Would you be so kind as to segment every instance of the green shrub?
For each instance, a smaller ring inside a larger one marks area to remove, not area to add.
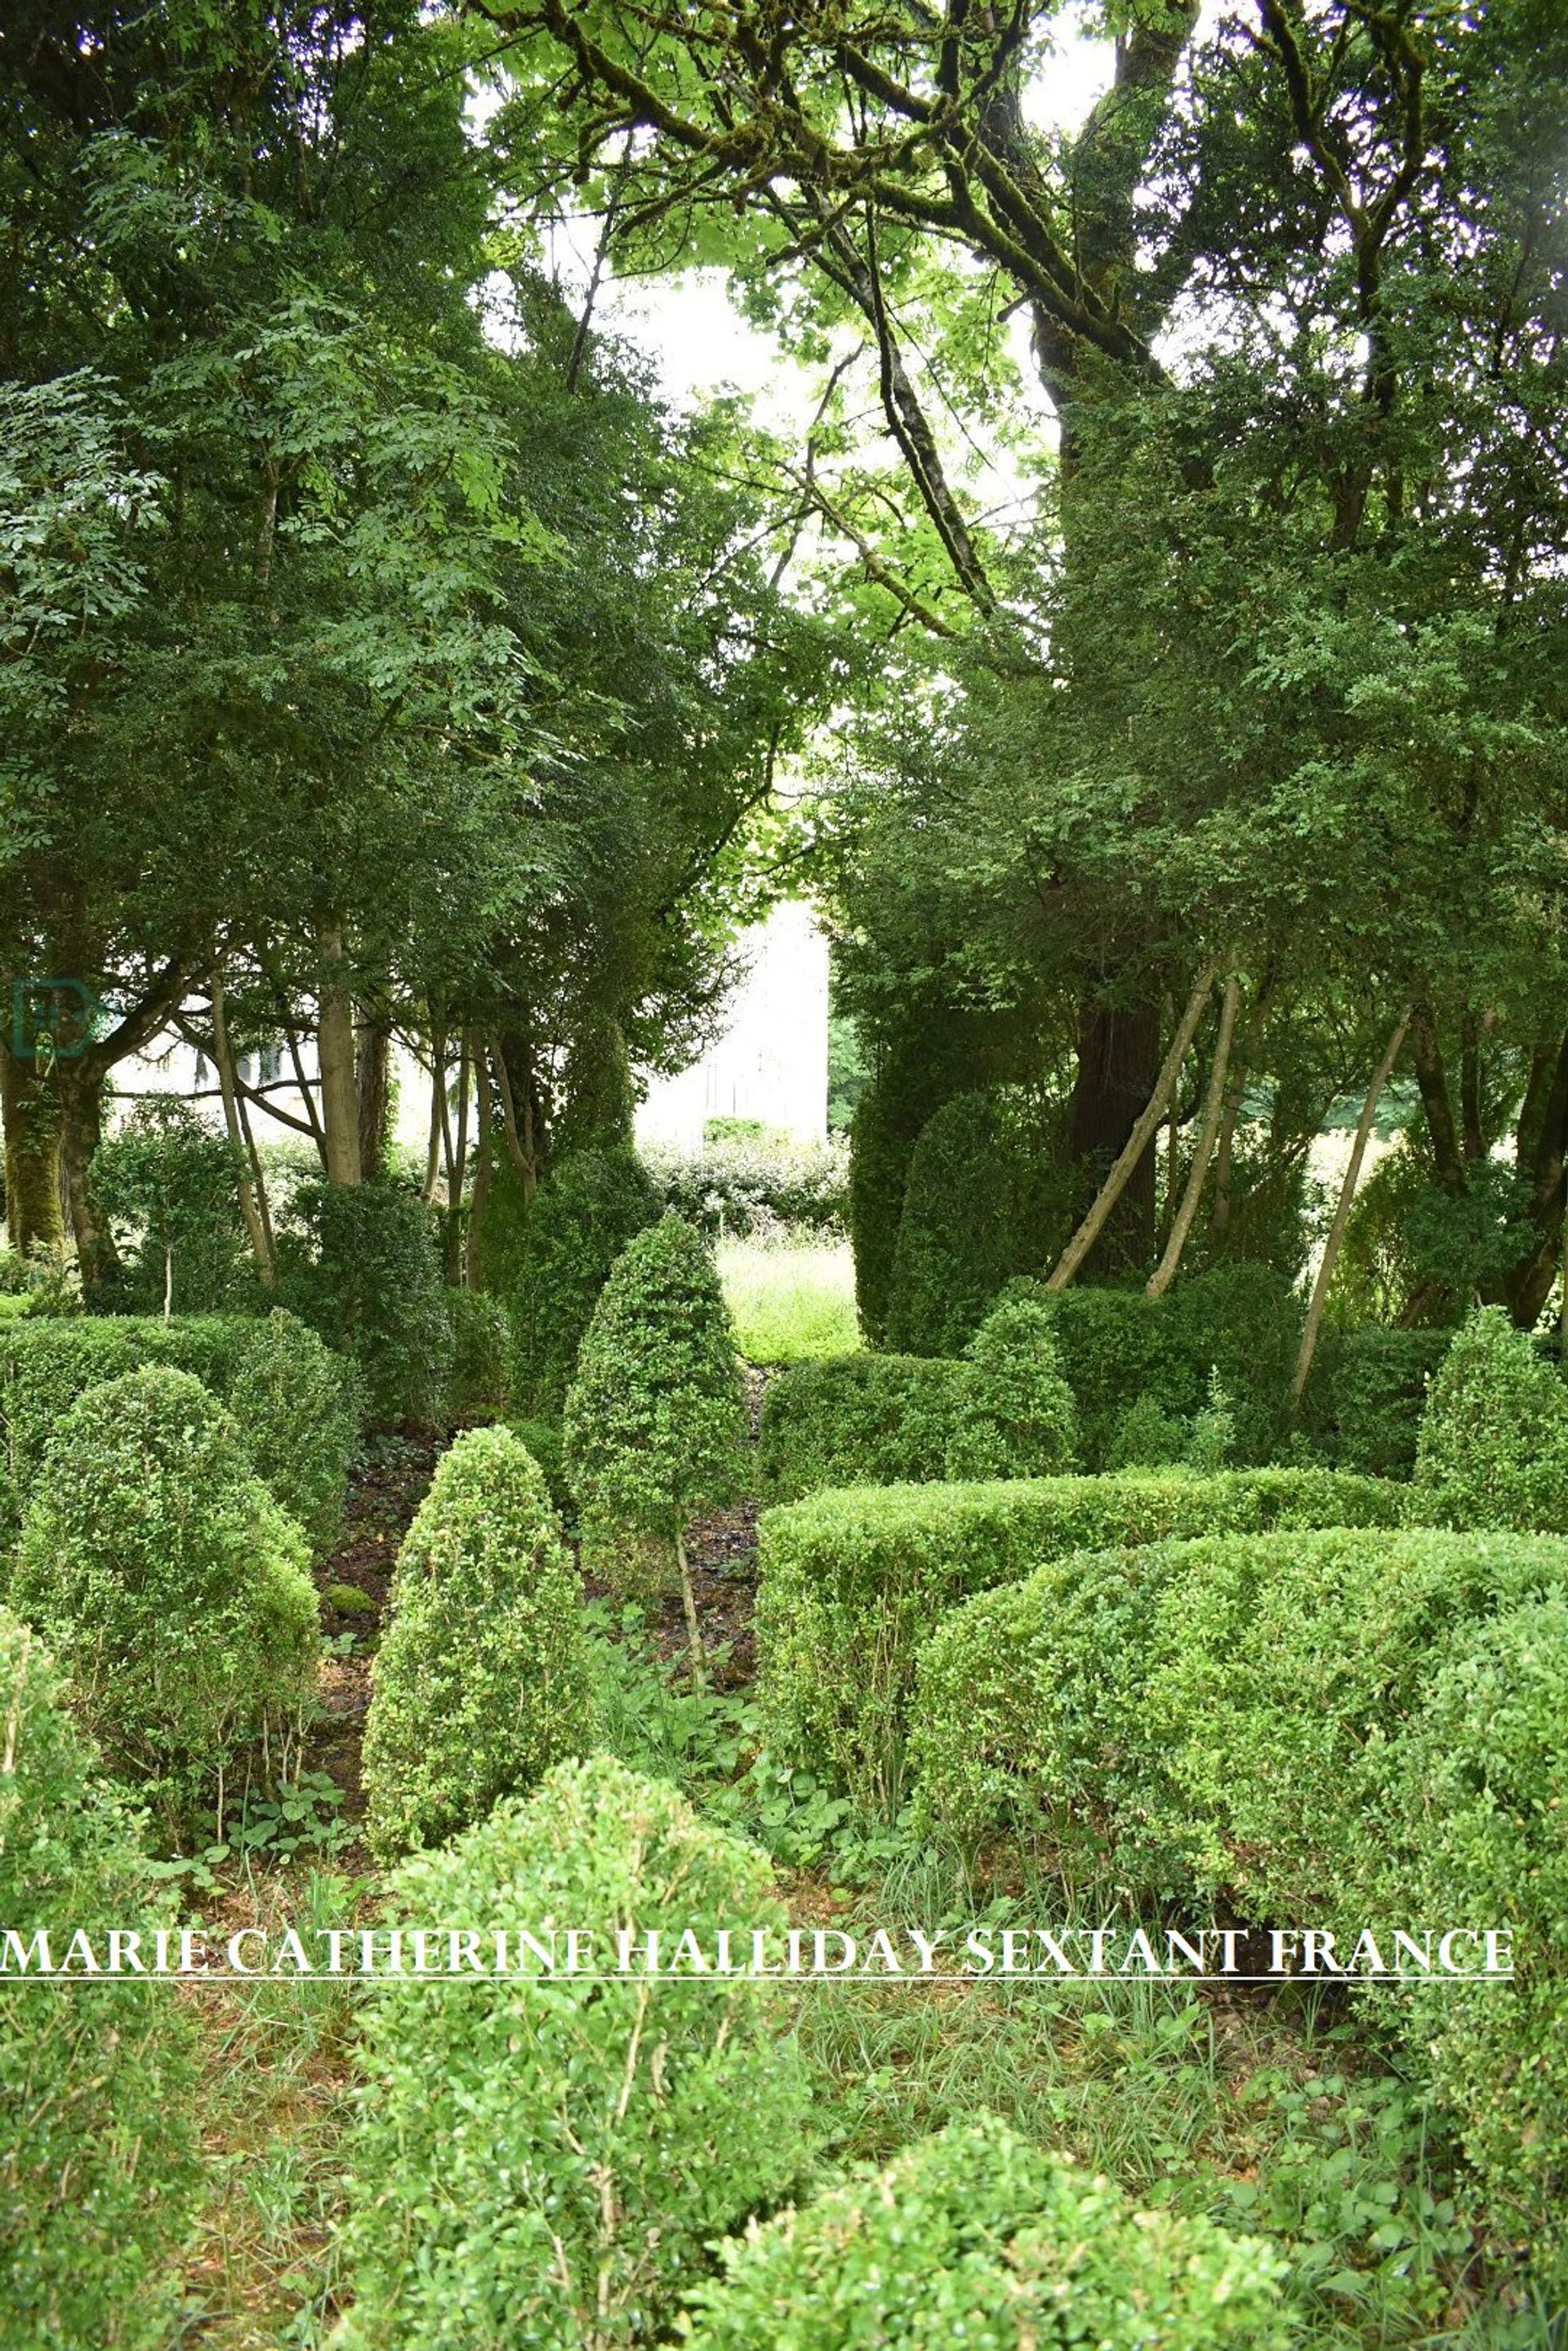
[[[1184,1472],[1064,1478],[975,1486],[937,1485],[824,1492],[764,1514],[760,1523],[760,1576],[757,1609],[760,1701],[768,1744],[782,1752],[814,1751],[828,1761],[861,1802],[893,1805],[901,1782],[904,1721],[917,1649],[946,1612],[974,1593],[1021,1580],[1046,1560],[1114,1544],[1137,1545],[1206,1532],[1330,1523],[1397,1524],[1401,1499],[1397,1489],[1327,1471],[1279,1469],[1198,1478]]]
[[[457,1417],[482,1413],[504,1413],[506,1403],[511,1340],[509,1318],[502,1301],[483,1291],[449,1286],[444,1294],[452,1341],[447,1398],[447,1416]]]
[[[98,1144],[88,1177],[95,1204],[108,1221],[120,1251],[113,1303],[138,1311],[161,1311],[167,1303],[182,1313],[207,1312],[253,1301],[257,1287],[256,1270],[239,1210],[237,1179],[246,1172],[243,1155],[203,1122],[192,1104],[167,1094],[139,1101],[122,1127]]]
[[[634,1152],[625,1147],[582,1152],[559,1161],[541,1186],[530,1209],[511,1308],[514,1349],[510,1394],[515,1407],[534,1416],[552,1416],[561,1410],[580,1347],[611,1268],[635,1235],[653,1223],[660,1213],[657,1192]]]
[[[1557,1371],[1525,1333],[1516,1330],[1502,1309],[1490,1306],[1474,1312],[1455,1337],[1430,1386],[1421,1425],[1410,1499],[1413,1516],[1423,1523],[1457,1527],[1568,1531],[1568,1390]]]
[[[562,1437],[567,1474],[579,1506],[585,1556],[627,1585],[678,1569],[695,1657],[701,1651],[683,1534],[694,1515],[732,1500],[745,1487],[748,1426],[743,1373],[714,1265],[700,1235],[672,1215],[634,1238],[618,1259],[593,1314],[566,1405]]]
[[[280,1297],[331,1346],[353,1360],[362,1380],[369,1416],[376,1425],[434,1426],[444,1411],[452,1346],[433,1213],[416,1195],[382,1180],[348,1186],[312,1180],[300,1184],[289,1206],[294,1227],[280,1247]]]
[[[998,1088],[959,1094],[944,1103],[924,1127],[911,1155],[889,1277],[886,1325],[888,1345],[914,1354],[951,1355],[963,1349],[1010,1279],[1046,1269],[1071,1233],[1073,1170],[1054,1145],[1049,1115],[1021,1088]]]
[[[85,1392],[63,1418],[35,1483],[18,1549],[11,1604],[39,1628],[68,1674],[84,1718],[112,1770],[176,1802],[219,1796],[251,1741],[265,1742],[256,1766],[270,1777],[286,1766],[301,1716],[313,1692],[318,1648],[318,1614],[303,1538],[254,1474],[231,1416],[189,1373],[148,1368]]]
[[[28,1494],[57,1424],[84,1390],[145,1366],[162,1365],[189,1372],[219,1398],[228,1397],[259,1329],[254,1318],[239,1316],[175,1318],[167,1322],[158,1318],[77,1316],[28,1319],[0,1330],[0,1545],[14,1542]]]
[[[193,2208],[197,2188],[193,2037],[189,2010],[165,1985],[134,1981],[77,1987],[13,1981],[14,1959],[0,1980],[0,2082],[7,2126],[0,2147],[0,2351],[152,2351],[174,2338],[178,2278],[171,2268]],[[0,1720],[6,1728],[0,1764],[0,1918],[25,1952],[43,1929],[57,1966],[73,1928],[84,1929],[99,1967],[108,1964],[104,1936],[109,1927],[142,1933],[164,1922],[130,1819],[93,1777],[91,1756],[67,1716],[65,1690],[36,1635],[0,1609]]]
[[[328,1556],[341,1530],[348,1477],[358,1443],[360,1391],[352,1365],[328,1349],[317,1334],[286,1311],[280,1309],[249,1326],[225,1399],[254,1469],[288,1515],[299,1523],[317,1559]]]
[[[1152,1395],[1145,1395],[1137,1397],[1118,1416],[1106,1447],[1105,1466],[1107,1470],[1144,1468],[1166,1468],[1183,1462],[1189,1438],[1189,1425],[1178,1416],[1164,1409]]]
[[[1453,1335],[1450,1331],[1398,1330],[1370,1326],[1343,1333],[1324,1332],[1304,1400],[1307,1425],[1317,1427],[1334,1461],[1344,1468],[1407,1480],[1413,1473],[1428,1384],[1446,1357]]]
[[[576,1578],[538,1467],[513,1431],[491,1426],[460,1435],[442,1460],[401,1547],[389,1595],[389,1616],[373,1667],[362,1757],[371,1848],[383,1859],[434,1843],[483,1817],[500,1796],[527,1790],[557,1761],[585,1752],[594,1741],[590,1667]]]
[[[1402,1994],[1400,2021],[1416,2048],[1428,2053],[1437,2090],[1459,2120],[1462,2142],[1507,2236],[1531,2242],[1562,2286],[1568,2263],[1568,1984],[1562,1964],[1568,1880],[1568,1598],[1560,1591],[1495,1618],[1456,1644],[1403,1742],[1400,1800],[1392,1824],[1393,1863],[1404,1907],[1436,1921],[1476,1927],[1512,1924],[1515,1977],[1472,1988],[1450,1983]]]
[[[773,1986],[709,1976],[379,1986],[369,2006],[365,2035],[367,2083],[350,2150],[345,2253],[356,2300],[340,2334],[344,2351],[450,2351],[454,2345],[524,2343],[559,2351],[659,2340],[713,2240],[792,2191],[802,2177],[807,2094]],[[389,1921],[455,1922],[479,1931],[574,1926],[594,1933],[593,1971],[616,1965],[615,1928],[660,1932],[667,1955],[688,1927],[709,1949],[717,1927],[778,1929],[784,1921],[762,1854],[699,1821],[677,1792],[604,1756],[554,1770],[529,1802],[510,1801],[441,1852],[408,1862],[392,1881]]]
[[[1215,2345],[1265,2351],[1288,2340],[1278,2294],[1285,2262],[1260,2238],[1234,2239],[1207,2220],[1136,2212],[1117,2187],[1038,2147],[984,2113],[908,2147],[882,2172],[866,2167],[801,2210],[787,2212],[723,2248],[724,2278],[697,2291],[691,2351],[837,2351],[862,2343],[904,2351],[1208,2351]]]
[[[644,1148],[643,1162],[662,1204],[710,1236],[768,1237],[780,1223],[829,1234],[841,1232],[847,1203],[849,1153],[843,1139],[811,1144],[761,1130],[753,1135],[708,1136],[700,1151],[689,1152],[661,1145]]]
[[[576,1505],[566,1478],[560,1423],[538,1419],[513,1419],[505,1424],[534,1458],[544,1478],[552,1506],[568,1525],[575,1522]]]
[[[758,1488],[766,1502],[788,1501],[823,1487],[920,1482],[942,1478],[961,1367],[950,1360],[860,1353],[791,1365],[769,1379],[761,1411],[757,1461]]]
[[[1061,1375],[1051,1315],[1040,1300],[1021,1297],[1004,1300],[992,1311],[971,1343],[957,1383],[944,1468],[950,1479],[987,1479],[1045,1476],[1069,1469],[1074,1461],[1077,1416],[1072,1392]]]
[[[914,1140],[907,1104],[886,1077],[877,1077],[865,1089],[853,1114],[847,1200],[848,1221],[855,1264],[857,1306],[862,1330],[870,1345],[885,1345],[893,1259]]]

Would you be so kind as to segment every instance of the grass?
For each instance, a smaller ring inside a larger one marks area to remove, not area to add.
[[[861,1344],[856,1312],[853,1260],[848,1242],[787,1238],[777,1240],[727,1239],[718,1249],[719,1270],[743,1355],[753,1364],[772,1366],[849,1352]]]

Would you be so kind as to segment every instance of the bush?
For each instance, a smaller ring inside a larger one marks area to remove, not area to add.
[[[341,1530],[348,1477],[358,1443],[360,1391],[354,1369],[293,1315],[280,1309],[249,1327],[225,1399],[252,1467],[286,1513],[300,1525],[316,1559],[328,1556]]]
[[[446,1409],[448,1417],[461,1417],[471,1414],[504,1412],[512,1333],[506,1310],[500,1300],[483,1291],[450,1286],[444,1291],[452,1340],[452,1351]]]
[[[564,1412],[563,1440],[567,1475],[578,1500],[585,1556],[627,1583],[678,1567],[694,1656],[701,1651],[684,1542],[685,1530],[697,1512],[723,1505],[744,1489],[748,1426],[743,1374],[716,1272],[701,1237],[679,1218],[669,1215],[634,1238],[618,1259],[594,1312]]]
[[[567,1525],[574,1524],[576,1506],[566,1479],[561,1427],[557,1422],[535,1419],[513,1419],[506,1425],[536,1463],[544,1478],[551,1504]]]
[[[952,1355],[965,1346],[1011,1278],[1040,1271],[1050,1264],[1071,1233],[1074,1173],[1056,1147],[1049,1123],[1033,1097],[1013,1087],[957,1094],[940,1108],[920,1133],[910,1160],[889,1279],[886,1329],[888,1346],[915,1354]]]
[[[512,1399],[516,1407],[533,1416],[551,1416],[560,1411],[576,1367],[577,1353],[612,1266],[636,1234],[654,1223],[659,1213],[658,1195],[638,1158],[628,1147],[583,1152],[558,1162],[540,1187],[532,1206],[524,1238],[520,1272],[511,1302],[513,1336]]]
[[[317,1600],[306,1571],[305,1540],[254,1476],[232,1418],[189,1373],[148,1368],[85,1392],[63,1418],[36,1482],[23,1528],[10,1599],[39,1628],[69,1675],[82,1714],[112,1771],[174,1801],[222,1796],[225,1779],[252,1740],[265,1742],[259,1767],[271,1778],[284,1766],[314,1685],[318,1648]]]
[[[0,1981],[0,2080],[8,2123],[0,2154],[1,2346],[9,2351],[153,2351],[174,2337],[178,2278],[171,2270],[198,2192],[191,2012],[165,1986],[127,1979],[109,1987],[66,1988],[14,1981],[15,1959]],[[0,1917],[26,1951],[43,1929],[57,1966],[71,1929],[83,1928],[101,1966],[109,1928],[144,1932],[163,1921],[132,1826],[119,1804],[92,1777],[92,1757],[68,1719],[65,1691],[36,1635],[0,1609],[0,1719],[6,1727],[0,1776]]]
[[[512,1431],[494,1427],[467,1431],[447,1451],[402,1544],[389,1594],[390,1614],[373,1667],[363,1754],[370,1846],[383,1859],[444,1839],[485,1815],[500,1796],[530,1789],[558,1760],[585,1752],[593,1742],[591,1674],[577,1582],[538,1467]]]
[[[1061,1375],[1051,1316],[1041,1301],[1022,1297],[1004,1301],[992,1311],[971,1343],[955,1387],[950,1432],[944,1458],[947,1477],[959,1479],[1012,1479],[1051,1475],[1073,1467],[1077,1416],[1072,1392]]]
[[[1446,1356],[1453,1335],[1450,1331],[1397,1330],[1370,1326],[1344,1332],[1324,1332],[1303,1403],[1304,1416],[1341,1468],[1407,1480],[1413,1472],[1428,1384]]]
[[[1568,1531],[1568,1390],[1558,1372],[1499,1307],[1475,1311],[1454,1338],[1430,1386],[1421,1424],[1411,1497],[1412,1514],[1425,1523],[1461,1528]]]
[[[788,1501],[824,1487],[909,1483],[942,1479],[961,1368],[949,1360],[860,1353],[792,1365],[770,1379],[763,1395],[758,1437],[757,1479],[764,1502]]]
[[[1400,2020],[1416,2048],[1428,2051],[1437,2089],[1459,2119],[1461,2140],[1508,2234],[1543,2251],[1560,2283],[1568,2259],[1568,1988],[1563,1970],[1563,1922],[1568,1916],[1568,1831],[1562,1795],[1568,1775],[1568,1599],[1561,1591],[1501,1615],[1456,1644],[1403,1744],[1400,1802],[1391,1830],[1402,1902],[1418,1916],[1479,1927],[1513,1923],[1515,1975],[1511,1981],[1416,1989]]]
[[[1136,2212],[1114,2184],[1026,2141],[998,2118],[985,2114],[908,2147],[882,2172],[867,2166],[800,2210],[787,2212],[724,2248],[724,2278],[697,2291],[691,2351],[752,2351],[767,2343],[796,2351],[840,2351],[861,2341],[900,2351],[1204,2351],[1224,2344],[1263,2351],[1288,2340],[1278,2301],[1284,2260],[1259,2238],[1234,2239],[1207,2220]]]
[[[98,1144],[88,1177],[95,1203],[109,1222],[122,1256],[113,1302],[139,1311],[161,1311],[167,1302],[182,1312],[206,1312],[252,1301],[257,1289],[256,1269],[240,1214],[236,1182],[246,1171],[243,1155],[205,1123],[192,1105],[172,1095],[140,1101],[119,1130]]]
[[[647,1146],[642,1159],[662,1205],[710,1236],[768,1237],[780,1223],[833,1235],[842,1232],[847,1204],[850,1154],[842,1138],[815,1144],[761,1131],[754,1134],[709,1135],[700,1152],[684,1152],[667,1146]]]
[[[363,1384],[369,1417],[378,1425],[434,1426],[444,1411],[452,1346],[433,1213],[416,1195],[382,1181],[344,1186],[314,1180],[299,1185],[289,1207],[296,1225],[280,1250],[280,1297],[330,1345],[354,1361]]]
[[[594,1933],[594,1980],[383,1984],[370,2001],[366,2029],[367,2084],[350,2150],[346,2253],[356,2300],[340,2333],[344,2351],[449,2351],[452,2345],[527,2342],[551,2351],[659,2340],[713,2240],[785,2196],[800,2180],[808,2096],[773,1986],[737,1979],[605,1977],[618,1927],[663,1933],[667,1955],[688,1927],[711,1951],[712,1929],[739,1924],[775,1932],[785,1923],[762,1854],[699,1821],[676,1792],[604,1756],[554,1770],[529,1802],[509,1801],[443,1851],[407,1863],[392,1882],[390,1920],[462,1922],[490,1946],[491,1930],[571,1924]]]
[[[1139,1395],[1119,1415],[1106,1450],[1105,1467],[1108,1470],[1167,1468],[1183,1462],[1190,1437],[1187,1422],[1165,1409],[1150,1395]]]
[[[824,1492],[764,1514],[760,1523],[760,1576],[757,1609],[760,1705],[768,1744],[785,1754],[808,1750],[827,1761],[861,1802],[894,1806],[901,1785],[904,1725],[918,1647],[946,1612],[974,1593],[1021,1580],[1045,1561],[1114,1544],[1138,1545],[1207,1532],[1342,1523],[1396,1524],[1402,1498],[1397,1489],[1326,1470],[1232,1472],[1204,1480],[1184,1472]]]
[[[870,1345],[885,1345],[893,1259],[913,1144],[905,1105],[887,1080],[875,1078],[861,1094],[851,1122],[851,1152],[846,1206],[855,1266],[857,1305],[862,1330]]]
[[[134,1318],[82,1316],[33,1320],[4,1326],[0,1340],[0,1546],[13,1543],[27,1498],[56,1426],[84,1390],[145,1366],[161,1365],[190,1372],[220,1400],[228,1397],[257,1339],[259,1323],[252,1317]],[[268,1457],[275,1469],[282,1457],[275,1451]]]

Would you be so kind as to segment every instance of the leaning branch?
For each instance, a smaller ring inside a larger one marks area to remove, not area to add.
[[[1397,1061],[1412,1019],[1412,1008],[1407,1007],[1397,1026],[1366,1096],[1333,1220],[1314,1285],[1291,1391],[1293,1407],[1298,1407],[1307,1384],[1332,1277],[1345,1236],[1366,1146],[1381,1095]]]

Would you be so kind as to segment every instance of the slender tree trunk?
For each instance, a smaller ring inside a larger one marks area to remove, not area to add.
[[[389,1106],[390,1021],[385,1015],[376,1014],[365,1017],[358,1027],[356,1065],[358,1145],[361,1173],[367,1181],[384,1173]]]
[[[1219,966],[1211,960],[1205,967],[1192,993],[1151,1092],[1091,1207],[1044,1285],[1050,1290],[1064,1289],[1079,1271],[1140,1163],[1146,1158],[1178,1079],[1181,1064],[1200,1019]]]
[[[463,1262],[462,1240],[462,1199],[467,1166],[471,1051],[468,1035],[464,1031],[460,1045],[456,1108],[456,1134],[449,1172],[445,1237],[445,1266],[447,1281],[454,1287],[462,1284]]]
[[[1070,1113],[1069,1152],[1075,1161],[1102,1167],[1108,1157],[1116,1165],[1148,1101],[1158,1072],[1158,1014],[1154,1005],[1141,1005],[1123,1009],[1093,1008],[1085,1012],[1079,1033],[1075,1079]],[[1139,1153],[1117,1184],[1111,1204],[1096,1228],[1097,1246],[1092,1270],[1118,1271],[1147,1266],[1156,1249],[1156,1126],[1143,1130]],[[1085,1205],[1091,1214],[1104,1193]]]
[[[62,1105],[51,1072],[33,1061],[15,1056],[6,1045],[0,1044],[0,1111],[4,1116],[8,1242],[14,1250],[23,1253],[37,1249],[58,1252],[64,1249],[65,1230],[61,1201]]]
[[[1298,1407],[1307,1384],[1332,1277],[1350,1216],[1366,1146],[1381,1095],[1397,1061],[1414,1017],[1408,1007],[1398,1021],[1366,1095],[1335,1210],[1312,1292],[1292,1386],[1292,1405]]]
[[[1426,1115],[1439,1186],[1451,1196],[1462,1196],[1467,1188],[1466,1173],[1433,1013],[1429,1005],[1418,1000],[1408,1018],[1413,1061]]]
[[[253,1189],[250,1160],[242,1126],[230,1037],[228,1031],[222,971],[214,969],[211,985],[213,1060],[217,1072],[227,1135],[236,1161],[236,1187],[238,1201],[264,1286],[271,1290],[275,1280],[270,1238]]]
[[[683,1609],[691,1655],[693,1685],[700,1689],[706,1687],[706,1671],[705,1656],[695,1604],[694,1591],[689,1558],[683,1535],[677,1537],[676,1546]]]
[[[254,1200],[258,1214],[268,1264],[275,1270],[275,1243],[265,1174],[251,1123],[244,1093],[240,1090],[237,1093],[238,1116],[251,1172]]]
[[[1239,1003],[1239,981],[1233,973],[1226,982],[1205,1110],[1185,1191],[1175,1217],[1162,1260],[1147,1285],[1147,1294],[1154,1298],[1163,1294],[1174,1278],[1199,1206],[1221,1115],[1230,1052]]]
[[[427,1205],[434,1202],[441,1165],[441,1154],[444,1125],[446,1040],[444,1029],[431,1012],[429,1016],[429,1033],[431,1088],[425,1179],[421,1195]]]
[[[1215,1194],[1210,1223],[1211,1233],[1218,1237],[1228,1230],[1231,1206],[1231,1175],[1234,1141],[1249,1072],[1254,1061],[1273,987],[1272,977],[1265,973],[1251,1008],[1239,1050],[1233,1050],[1215,1158]]]
[[[521,1177],[525,1207],[531,1206],[538,1184],[538,1169],[535,1147],[531,1083],[524,1084],[524,1132],[520,1134],[514,1095],[504,1039],[497,1037],[492,1042],[492,1057],[508,1153]]]
[[[91,1163],[101,1139],[103,1102],[107,1072],[85,1061],[72,1061],[57,1070],[56,1079],[60,1105],[60,1165],[63,1192],[76,1249],[84,1298],[89,1307],[111,1289],[119,1265],[112,1233],[93,1198],[90,1182]]]
[[[318,1055],[321,1093],[321,1116],[327,1181],[336,1186],[358,1186],[362,1179],[352,999],[348,986],[347,948],[340,921],[325,925],[319,939]]]
[[[475,1086],[475,1165],[465,1252],[465,1282],[472,1290],[480,1288],[483,1219],[488,1200],[493,1151],[493,1115],[487,1051],[483,1041],[475,1039],[472,1049]]]

